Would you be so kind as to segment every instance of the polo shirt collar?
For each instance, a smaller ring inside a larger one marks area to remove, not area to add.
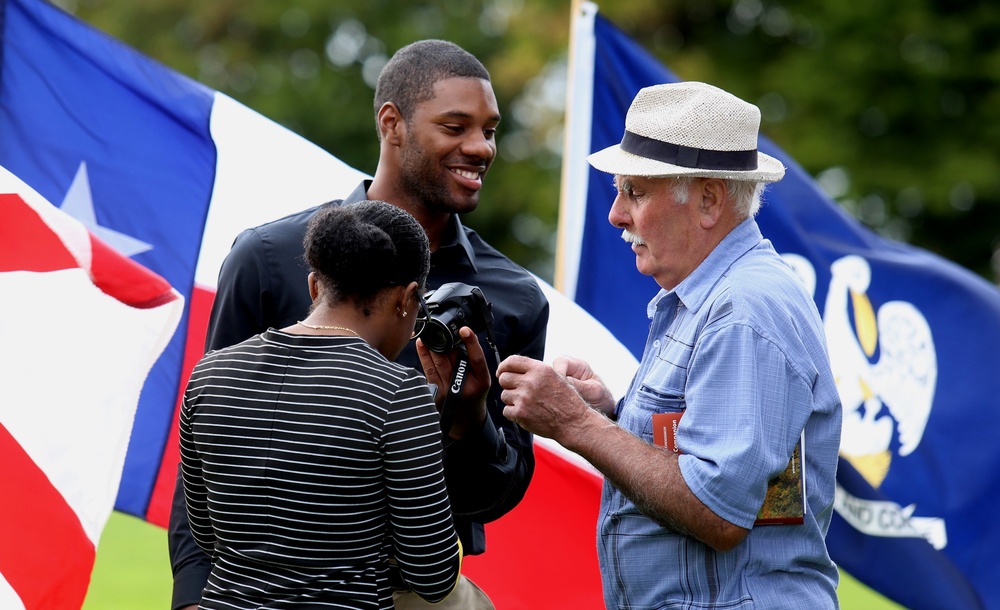
[[[697,311],[709,296],[717,283],[734,263],[763,240],[763,236],[754,218],[748,218],[735,227],[713,250],[695,270],[671,291],[661,290],[647,306],[647,315],[652,318],[660,303],[667,294],[674,293],[689,311]]]

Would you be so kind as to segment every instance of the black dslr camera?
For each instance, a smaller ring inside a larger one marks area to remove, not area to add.
[[[439,353],[450,352],[462,343],[459,333],[460,327],[469,326],[476,334],[485,331],[492,337],[493,318],[491,305],[486,299],[480,288],[456,282],[444,284],[426,295],[427,317],[422,329],[417,333],[429,350]]]

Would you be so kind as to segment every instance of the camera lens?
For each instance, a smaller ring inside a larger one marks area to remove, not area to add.
[[[450,327],[437,318],[432,317],[423,330],[420,337],[429,350],[439,353],[446,353],[452,350],[459,340],[457,333],[453,333]]]
[[[492,323],[490,307],[480,289],[459,283],[447,283],[425,295],[428,318],[419,335],[425,346],[432,351],[439,353],[447,353],[460,346],[462,342],[459,333],[460,328],[467,325],[476,333],[487,330]]]

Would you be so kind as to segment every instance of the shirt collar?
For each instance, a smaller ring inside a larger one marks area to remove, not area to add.
[[[437,253],[449,252],[451,256],[465,259],[471,268],[473,273],[478,273],[476,262],[476,256],[472,245],[469,240],[465,229],[459,218],[458,214],[450,214],[449,224],[441,243],[438,248]]]
[[[647,314],[651,319],[666,295],[674,293],[689,311],[697,311],[709,296],[715,285],[736,260],[758,245],[764,239],[754,218],[748,218],[735,227],[710,253],[702,263],[687,277],[671,291],[661,290],[647,305]]]
[[[367,190],[370,186],[372,182],[371,180],[363,180],[343,201],[343,205],[357,203],[361,201],[367,200]]]
[[[468,238],[466,231],[457,214],[451,214],[448,225],[439,248],[435,253],[441,252],[452,253],[450,256],[464,257],[474,273],[478,273],[475,252]],[[371,184],[372,180],[363,180],[351,194],[344,198],[343,204],[351,204],[367,200],[367,191]]]

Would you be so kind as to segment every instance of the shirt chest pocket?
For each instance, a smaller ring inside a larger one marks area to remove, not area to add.
[[[682,390],[669,390],[662,388],[653,388],[643,384],[635,394],[631,403],[623,410],[619,417],[619,425],[628,430],[633,434],[649,442],[653,442],[653,415],[660,413],[676,413],[683,412],[686,407],[686,402]]]
[[[653,434],[652,415],[659,413],[673,413],[682,412],[686,407],[685,392],[689,364],[693,347],[685,342],[663,336],[655,345],[654,357],[643,372],[643,378],[631,398],[630,402],[619,415],[619,424],[643,439],[652,442]]]
[[[672,337],[664,337],[655,343],[655,360],[646,375],[643,384],[662,395],[669,396],[674,394],[683,395],[683,390],[686,386],[689,367],[693,351],[693,339],[688,341]]]

